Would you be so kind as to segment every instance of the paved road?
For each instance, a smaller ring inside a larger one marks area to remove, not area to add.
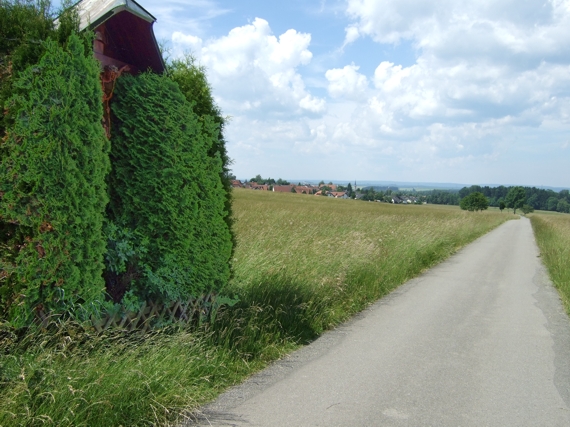
[[[529,221],[524,218],[503,225],[420,277],[409,282],[349,322],[221,396],[217,401],[202,410],[200,426],[355,426],[534,426],[570,426],[570,323],[542,267]]]

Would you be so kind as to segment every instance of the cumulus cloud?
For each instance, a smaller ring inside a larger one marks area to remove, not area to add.
[[[379,44],[397,46],[405,40],[416,51],[417,57],[415,64],[407,66],[379,59],[373,76],[362,75],[355,64],[329,70],[325,73],[331,98],[358,100],[344,125],[354,128],[355,140],[364,145],[374,141],[380,147],[397,144],[402,157],[410,161],[423,158],[434,164],[436,159],[446,164],[468,162],[476,158],[491,162],[496,160],[509,144],[517,144],[515,135],[525,135],[529,128],[546,129],[556,122],[568,124],[570,100],[570,21],[570,0],[488,1],[473,0],[462,2],[447,0],[427,2],[419,0],[347,0],[346,14],[352,21],[345,31],[345,45],[363,37],[369,37]],[[541,144],[521,137],[519,144]]]
[[[283,116],[299,114],[303,112],[322,113],[325,109],[325,101],[310,95],[297,68],[308,65],[313,57],[309,49],[311,35],[291,29],[277,37],[273,34],[268,22],[257,17],[252,23],[232,29],[226,36],[204,41],[195,36],[178,32],[173,34],[172,42],[177,52],[190,48],[199,61],[207,67],[210,80],[218,95],[220,103],[235,113],[273,114]]]
[[[345,34],[345,40],[343,46],[343,47],[356,41],[360,36],[359,29],[355,26],[350,26],[345,29],[346,36]]]
[[[359,99],[366,96],[368,85],[368,79],[362,74],[358,73],[359,67],[353,64],[352,65],[348,65],[341,69],[334,69],[328,70],[325,74],[325,76],[328,81],[328,92],[333,98],[344,97],[350,99]]]
[[[547,139],[553,150],[567,149],[570,124],[570,0],[467,0],[460,2],[449,0],[345,0],[334,5],[345,4],[344,40],[341,48],[313,59],[310,34],[292,29],[275,35],[266,20],[258,18],[221,36],[211,37],[203,31],[208,21],[199,19],[171,34],[174,55],[190,49],[205,66],[217,100],[225,113],[235,117],[227,130],[230,143],[248,155],[232,154],[239,165],[265,164],[277,169],[285,153],[344,153],[340,165],[354,164],[356,175],[361,170],[386,170],[386,163],[398,165],[391,170],[431,171],[432,179],[446,169],[462,173],[478,162],[485,165],[503,165],[507,155],[517,150],[536,152]],[[209,0],[192,0],[192,5],[202,5],[208,16],[218,16],[228,12]],[[392,55],[387,59],[382,52],[397,52],[401,48],[413,51],[405,64]],[[167,0],[170,17],[182,4],[181,0]],[[348,56],[367,45],[367,59],[362,55]],[[272,161],[266,152],[269,147],[276,153]],[[361,63],[377,54],[374,63]],[[370,40],[378,46],[370,50]],[[300,156],[309,163],[310,156]],[[326,162],[325,169],[335,162]]]

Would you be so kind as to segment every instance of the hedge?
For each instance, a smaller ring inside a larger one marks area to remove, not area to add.
[[[106,258],[107,268],[106,274],[107,288],[115,301],[126,300],[136,304],[147,298],[166,302],[221,289],[229,278],[229,259],[232,248],[230,233],[225,220],[225,193],[220,177],[222,162],[219,156],[209,157],[208,152],[218,137],[218,125],[210,118],[199,119],[176,83],[166,76],[144,73],[137,76],[125,75],[118,79],[112,105],[113,119],[111,159],[113,168],[108,180],[110,198],[107,232],[109,250]]]
[[[102,276],[105,247],[102,229],[107,198],[105,177],[109,170],[109,145],[101,125],[102,111],[102,93],[99,78],[99,65],[91,54],[86,54],[84,40],[72,34],[65,48],[50,40],[44,42],[45,53],[38,64],[28,67],[14,82],[15,95],[6,106],[15,116],[14,126],[9,128],[2,144],[2,155],[0,165],[0,209],[1,239],[5,247],[0,260],[4,276],[0,282],[0,310],[9,321],[16,325],[28,323],[36,310],[42,309],[51,313],[64,313],[79,303],[87,313],[94,310],[94,304],[102,299],[104,287]]]

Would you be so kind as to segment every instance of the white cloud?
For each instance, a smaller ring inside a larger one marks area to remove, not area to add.
[[[379,43],[397,46],[405,40],[417,51],[416,63],[408,66],[380,60],[368,87],[366,76],[358,72],[355,65],[331,69],[326,72],[329,93],[332,98],[359,100],[343,125],[353,129],[353,143],[381,147],[397,145],[400,156],[408,162],[418,162],[426,167],[455,166],[475,161],[494,162],[510,149],[542,144],[543,140],[527,138],[529,128],[544,130],[553,122],[565,123],[567,132],[570,116],[570,0],[495,1],[476,0],[461,2],[446,0],[427,2],[419,0],[348,0],[346,12],[352,21],[345,31],[345,45],[367,36]]]
[[[328,70],[325,74],[325,76],[328,81],[328,92],[333,98],[344,97],[350,99],[359,99],[365,97],[368,87],[368,79],[362,74],[358,73],[359,67],[353,64],[352,65],[348,65],[341,69],[334,69]]]
[[[354,42],[360,37],[360,33],[357,27],[355,26],[350,26],[345,29],[346,36],[345,34],[345,39],[343,47]]]
[[[219,1],[209,0],[146,0],[143,5],[148,10],[155,16],[159,18],[158,23],[154,28],[158,40],[169,39],[172,33],[176,31],[182,31],[200,36],[206,33],[211,25],[211,21],[216,18],[230,13],[232,9],[220,7]]]
[[[172,35],[172,41],[175,46],[183,46],[184,50],[194,52],[200,52],[202,48],[202,43],[203,43],[202,39],[196,36],[191,35],[187,35],[179,31],[175,31]]]
[[[211,83],[216,89],[222,108],[231,110],[234,114],[239,112],[260,114],[295,115],[303,111],[314,113],[324,112],[326,102],[308,93],[298,68],[310,63],[313,55],[308,48],[311,40],[310,34],[301,33],[291,28],[277,38],[272,32],[268,22],[257,17],[252,23],[232,29],[227,36],[203,41],[195,36],[173,33],[172,42],[177,53],[187,48],[192,48],[198,60],[206,66]]]
[[[257,18],[220,36],[207,35],[210,17],[226,14],[221,2],[194,0],[191,7],[204,13],[170,30],[174,55],[190,49],[205,66],[216,97],[224,112],[234,117],[227,129],[230,153],[236,160],[236,169],[267,173],[251,165],[277,169],[285,178],[288,169],[300,167],[305,162],[310,175],[335,167],[351,168],[351,175],[358,178],[363,170],[394,174],[378,178],[399,179],[409,174],[419,178],[451,180],[446,174],[461,174],[463,181],[477,180],[477,171],[495,169],[497,183],[503,172],[507,183],[518,180],[514,164],[525,165],[524,160],[510,164],[513,153],[526,152],[536,153],[547,144],[553,151],[568,147],[570,122],[570,0],[467,0],[460,2],[449,0],[354,0],[334,1],[335,6],[345,4],[345,22],[340,23],[341,33],[328,38],[343,46],[313,59],[310,34],[292,29],[275,34],[266,20]],[[174,22],[177,12],[185,3],[181,0],[166,0],[167,17]],[[412,51],[407,62],[385,52],[398,53],[399,49]],[[317,36],[319,28],[311,29],[316,40],[323,41],[323,31]],[[548,178],[557,168],[545,168],[540,169]],[[163,13],[151,7],[161,23],[165,23]],[[378,48],[372,50],[366,38],[375,42]],[[336,164],[331,153],[342,153]],[[366,44],[366,56],[358,49]],[[364,63],[375,56],[375,63]]]

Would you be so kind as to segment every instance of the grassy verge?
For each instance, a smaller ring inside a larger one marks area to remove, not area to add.
[[[196,331],[168,329],[145,336],[114,331],[99,336],[68,323],[56,333],[32,331],[20,336],[8,330],[0,338],[0,425],[90,426],[169,425],[185,411],[195,408],[297,346],[312,340],[325,330],[346,319],[407,280],[444,259],[466,244],[514,216],[497,212],[469,213],[454,207],[432,206],[400,206],[291,194],[278,194],[250,191],[236,191],[234,208],[238,241],[234,262],[235,276],[227,291],[240,297],[239,304],[220,313],[214,326]]]
[[[536,213],[529,215],[537,242],[540,249],[542,259],[548,271],[552,281],[559,291],[562,300],[568,313],[570,313],[570,215],[554,213]]]

